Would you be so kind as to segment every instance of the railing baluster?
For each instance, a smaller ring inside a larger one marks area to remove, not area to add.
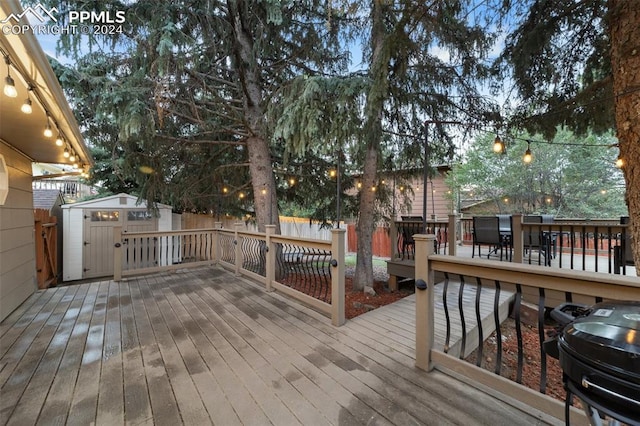
[[[461,342],[460,359],[463,359],[464,357],[466,342],[466,323],[465,319],[463,299],[465,283],[464,275],[459,275],[460,283],[458,294],[458,308],[460,317],[461,325],[461,333],[462,331]]]
[[[545,339],[544,321],[545,305],[545,288],[539,288],[538,309],[538,324],[540,356],[540,392],[545,394],[546,390],[547,376],[546,354],[544,350],[543,343]]]
[[[500,282],[496,279],[495,284],[496,291],[495,293],[493,309],[494,317],[494,324],[496,332],[496,359],[495,374],[500,375],[501,371],[502,359],[502,335],[501,324],[499,314],[500,297],[501,293],[501,287]]]
[[[479,343],[478,345],[477,360],[476,365],[480,368],[483,355],[483,344],[484,340],[482,322],[480,307],[482,284],[482,280],[477,276],[476,281],[477,288],[475,302],[475,308],[476,318],[478,333],[478,339]]]
[[[449,275],[445,271],[445,278],[443,286],[443,304],[445,317],[446,327],[446,335],[444,347],[444,352],[448,353],[450,346],[451,332],[451,328],[450,319],[447,300],[447,296],[449,281]]]
[[[518,360],[517,375],[516,382],[522,384],[523,366],[524,361],[523,346],[522,334],[521,325],[521,311],[522,289],[520,284],[516,284],[516,293],[514,306],[516,331],[518,352],[517,356]]]

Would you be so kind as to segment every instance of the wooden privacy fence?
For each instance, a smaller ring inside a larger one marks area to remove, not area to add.
[[[58,226],[56,217],[49,216],[49,213],[43,210],[37,210],[34,212],[35,218],[35,231],[36,267],[38,288],[43,289],[57,285],[58,275],[58,265],[57,246],[58,242],[57,233]]]
[[[179,231],[123,232],[121,227],[114,227],[114,280],[119,281],[128,276],[144,274],[217,264],[234,271],[237,276],[244,275],[264,284],[267,291],[279,291],[304,302],[330,317],[334,325],[342,325],[345,321],[345,229],[332,229],[330,241],[274,235],[275,225],[267,225],[265,233],[244,231],[244,223],[238,223],[231,229],[223,229],[220,222],[214,228]]]

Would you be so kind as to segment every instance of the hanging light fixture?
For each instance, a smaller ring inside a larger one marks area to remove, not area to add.
[[[69,161],[73,163],[76,161],[76,156],[74,151],[72,150],[70,153],[69,157]]]
[[[527,164],[531,163],[531,162],[533,158],[532,153],[530,149],[530,143],[528,140],[527,144],[528,144],[523,158],[523,162]]]
[[[53,133],[50,122],[50,118],[47,112],[47,116],[46,118],[47,122],[43,133],[45,137],[49,138],[53,136]]]
[[[4,93],[7,96],[13,98],[17,97],[17,90],[15,86],[15,80],[11,77],[10,73],[10,69],[11,63],[9,57],[5,55],[5,62],[7,66],[7,77],[5,78]]]
[[[31,114],[33,110],[32,106],[32,102],[30,98],[30,94],[32,90],[31,84],[30,86],[29,84],[28,90],[28,94],[27,98],[21,107],[21,111],[26,114]]]
[[[624,167],[624,161],[622,157],[618,157],[615,163],[615,165],[617,168],[621,168]]]
[[[58,133],[58,135],[55,141],[55,144],[58,146],[63,146],[64,144],[64,139],[60,133]]]
[[[496,153],[503,153],[504,151],[504,144],[499,136],[500,135],[496,135],[493,146],[493,151]]]
[[[67,147],[65,147],[63,154],[63,155],[65,158],[69,158],[70,157],[70,153]]]

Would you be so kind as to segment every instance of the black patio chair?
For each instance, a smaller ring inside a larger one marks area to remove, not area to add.
[[[414,235],[422,233],[422,223],[423,219],[422,216],[401,216],[402,221],[398,223],[398,229],[401,240],[400,248],[402,255],[402,259],[405,259],[405,254],[408,259],[415,257],[415,242],[413,236]]]
[[[496,215],[499,219],[499,228],[502,240],[502,245],[506,248],[507,252],[506,254],[507,260],[511,260],[513,235],[512,226],[512,215],[508,214],[498,214]]]
[[[500,261],[503,257],[503,253],[504,241],[500,233],[499,218],[496,216],[473,216],[473,238],[472,257],[475,257],[475,247],[478,246],[478,254],[481,258],[481,245],[488,245],[490,248],[486,258],[489,258],[493,252],[497,255],[498,250],[500,250]]]
[[[531,265],[531,252],[535,249],[538,253],[538,265],[543,261],[545,266],[551,266],[551,254],[550,245],[551,236],[547,235],[543,232],[542,227],[538,228],[529,228],[523,232],[523,241],[525,253],[529,253],[528,260]],[[523,222],[528,223],[543,223],[543,217],[540,215],[528,215],[523,217]]]

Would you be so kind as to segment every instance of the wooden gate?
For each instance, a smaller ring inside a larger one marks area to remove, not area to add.
[[[57,235],[57,218],[49,215],[48,211],[39,209],[34,211],[35,223],[36,268],[38,287],[44,289],[57,284],[58,280],[57,272],[58,268],[57,246],[58,242]]]

